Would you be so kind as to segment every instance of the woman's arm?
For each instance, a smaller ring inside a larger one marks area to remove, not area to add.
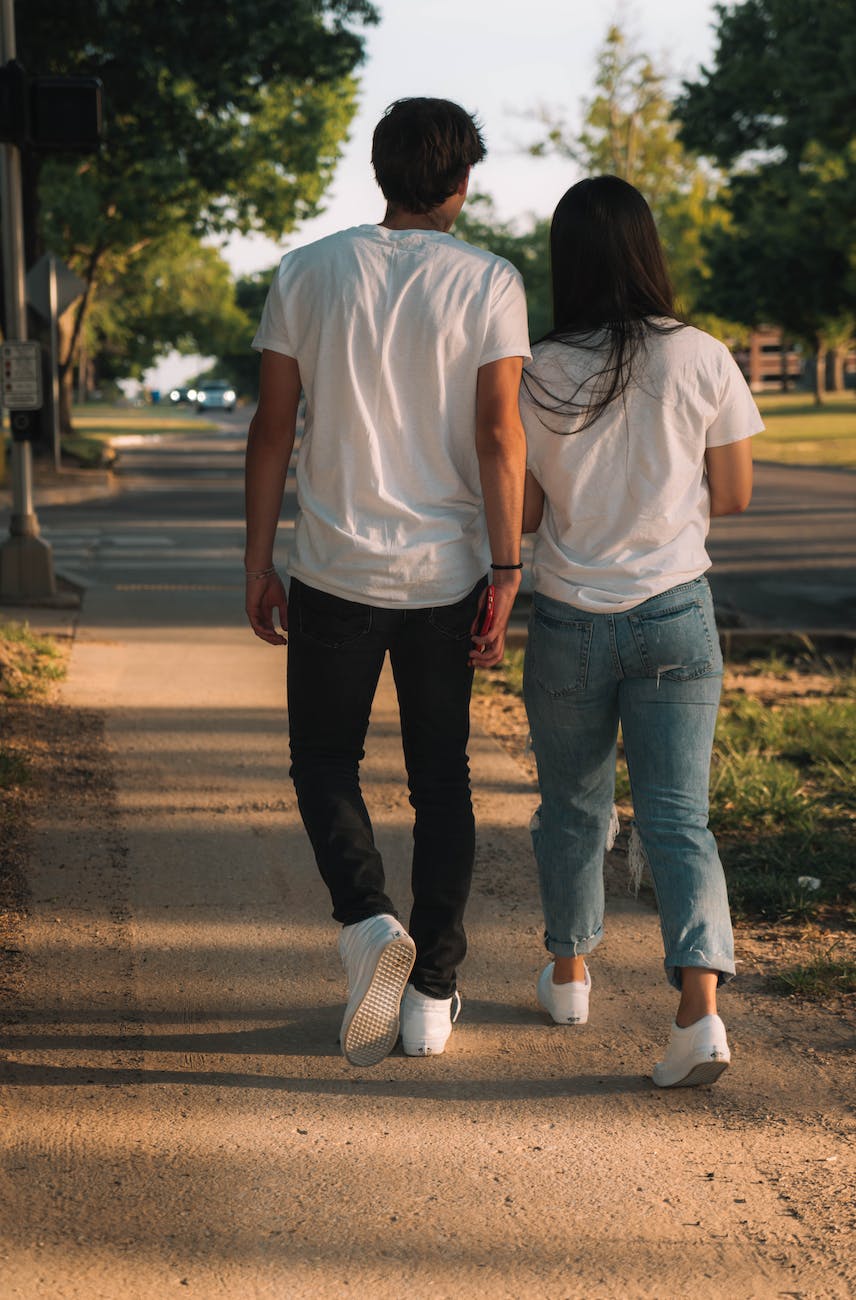
[[[745,510],[751,501],[753,481],[751,437],[722,446],[708,448],[705,454],[705,461],[710,497],[710,517],[739,513]]]
[[[523,516],[523,533],[531,533],[537,531],[542,519],[544,503],[544,492],[541,486],[528,469],[527,469],[525,482]]]

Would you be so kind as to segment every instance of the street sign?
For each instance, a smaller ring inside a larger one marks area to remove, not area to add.
[[[42,381],[41,346],[37,341],[10,341],[2,344],[2,357],[0,364],[2,368],[3,404],[6,409],[14,411],[39,410],[43,405]]]
[[[50,270],[51,254],[46,253],[34,263],[26,274],[26,289],[28,304],[44,319],[50,319],[51,312],[50,301]],[[54,261],[56,273],[57,315],[61,316],[73,302],[83,294],[86,288],[85,282],[59,258],[54,257]]]

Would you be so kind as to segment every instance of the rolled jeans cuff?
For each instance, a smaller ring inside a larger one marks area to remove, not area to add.
[[[671,955],[664,960],[664,966],[669,983],[678,990],[682,987],[676,971],[686,966],[714,971],[718,974],[717,988],[735,979],[736,969],[733,957],[724,953],[710,955],[697,949],[690,949],[686,951]]]
[[[593,951],[601,941],[603,936],[603,927],[599,927],[592,935],[577,940],[561,941],[553,938],[545,931],[544,940],[546,949],[555,957],[573,957],[587,954]]]

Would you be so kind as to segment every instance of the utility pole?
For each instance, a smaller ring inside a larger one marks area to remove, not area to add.
[[[51,547],[40,537],[32,490],[32,452],[30,442],[15,437],[16,413],[12,411],[13,436],[11,462],[12,477],[12,512],[9,537],[0,547],[0,599],[10,602],[55,596],[56,590]],[[20,147],[14,142],[4,142],[2,148],[0,186],[2,195],[3,254],[7,343],[26,341],[27,334]],[[0,62],[5,65],[16,58],[14,0],[0,0]]]

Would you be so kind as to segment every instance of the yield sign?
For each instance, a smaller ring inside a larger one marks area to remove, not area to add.
[[[38,314],[46,320],[50,318],[50,268],[51,254],[44,254],[29,270],[26,275],[26,289],[28,302]],[[86,283],[62,261],[54,255],[57,293],[57,313],[60,317],[64,312],[86,289]]]

